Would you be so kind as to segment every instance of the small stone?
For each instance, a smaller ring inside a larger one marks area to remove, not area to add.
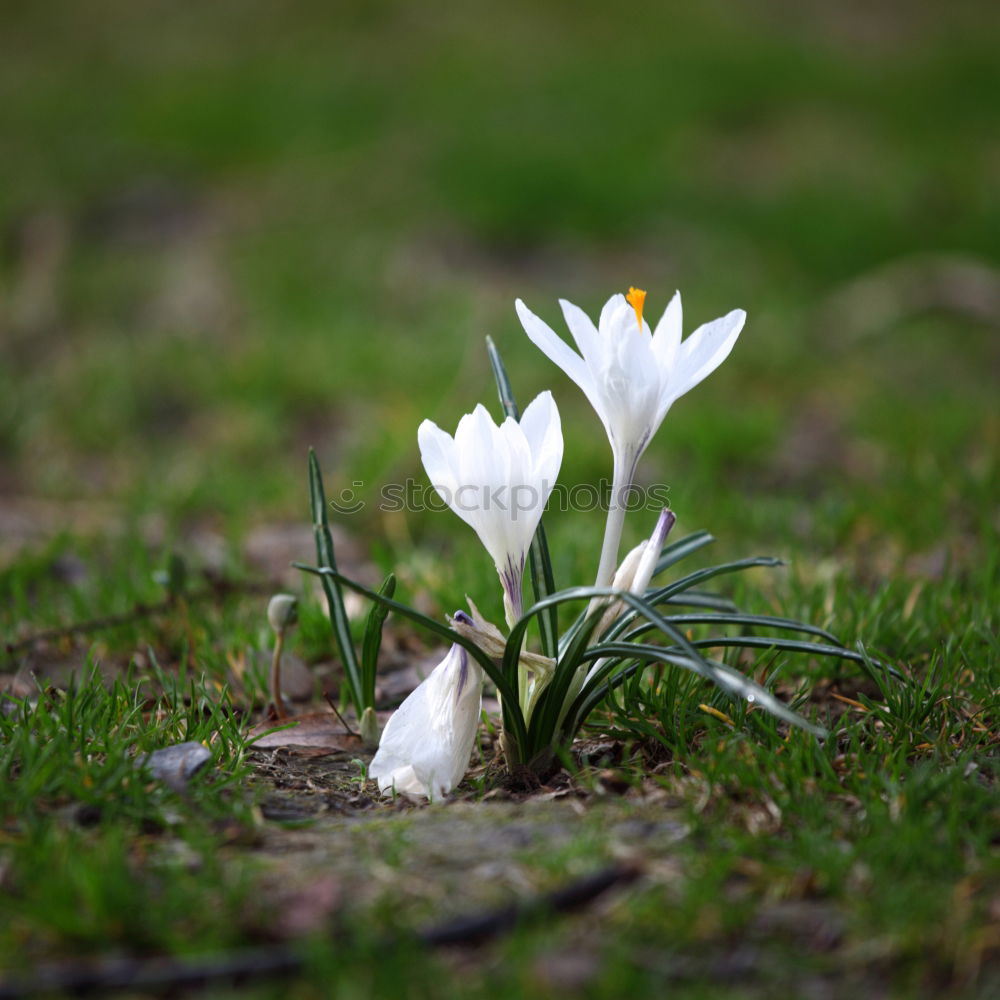
[[[212,758],[212,752],[200,742],[188,741],[182,743],[159,749],[137,758],[137,765],[146,767],[153,777],[176,791],[183,791],[189,782]]]

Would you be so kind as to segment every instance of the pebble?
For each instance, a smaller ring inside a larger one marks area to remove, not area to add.
[[[188,741],[152,751],[137,758],[137,765],[145,765],[154,778],[161,781],[176,791],[183,791],[193,776],[206,766],[212,758],[212,752],[200,742]]]

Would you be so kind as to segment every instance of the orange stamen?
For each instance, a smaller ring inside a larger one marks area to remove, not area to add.
[[[632,306],[636,314],[638,326],[641,332],[643,322],[642,313],[647,291],[630,286],[626,299],[628,303]]]

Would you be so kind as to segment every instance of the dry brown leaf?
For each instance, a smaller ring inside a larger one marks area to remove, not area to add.
[[[363,748],[363,742],[358,734],[348,731],[340,720],[333,713],[313,713],[278,721],[260,723],[251,729],[250,735],[254,748],[273,748],[291,746],[303,746],[345,751],[355,751]],[[274,732],[277,726],[287,727]]]

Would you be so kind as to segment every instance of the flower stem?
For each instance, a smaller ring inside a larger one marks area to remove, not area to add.
[[[628,464],[615,455],[613,479],[605,532],[595,587],[608,587],[612,582],[618,562],[618,555],[627,506],[627,499],[635,463]]]
[[[286,718],[288,714],[282,698],[281,685],[281,660],[284,642],[284,628],[276,631],[275,643],[272,658],[270,681],[271,694],[277,718],[282,719]]]

